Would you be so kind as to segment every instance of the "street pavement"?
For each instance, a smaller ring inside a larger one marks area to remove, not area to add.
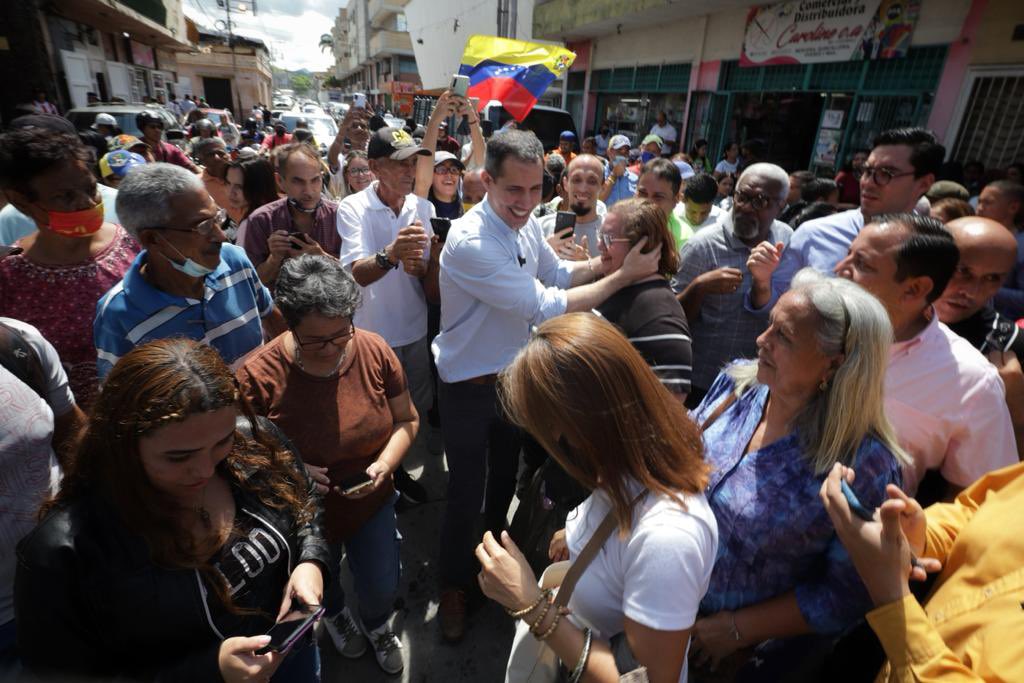
[[[325,629],[321,629],[320,637],[324,683],[372,683],[376,681],[420,683],[502,682],[514,630],[513,622],[498,605],[485,599],[478,609],[469,613],[466,638],[457,645],[446,644],[441,638],[438,620],[438,549],[446,483],[444,459],[417,445],[406,457],[406,466],[412,476],[419,479],[429,490],[431,502],[398,514],[398,527],[403,539],[401,553],[403,565],[402,585],[393,618],[396,632],[400,635],[406,655],[406,667],[402,673],[389,677],[378,666],[371,648],[357,660],[346,659],[337,654]],[[347,567],[343,562],[343,580],[349,605],[355,602]]]

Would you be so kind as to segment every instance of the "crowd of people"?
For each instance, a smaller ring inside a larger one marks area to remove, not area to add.
[[[161,117],[139,113],[140,138],[120,134],[99,114],[91,136],[49,110],[13,120],[0,143],[0,403],[0,672],[36,678],[318,681],[322,646],[354,659],[371,650],[383,672],[397,675],[409,662],[391,612],[401,591],[402,554],[396,516],[427,497],[402,463],[414,449],[446,458],[447,486],[436,557],[439,637],[458,644],[487,598],[521,623],[509,657],[509,681],[548,655],[551,681],[611,681],[642,668],[649,681],[1024,680],[1020,511],[1024,488],[1024,191],[1017,166],[993,178],[975,164],[952,164],[931,132],[917,127],[883,131],[833,179],[775,165],[764,142],[729,143],[716,163],[702,139],[680,154],[678,133],[663,115],[638,145],[604,127],[580,143],[569,130],[547,151],[534,133],[510,125],[495,133],[465,98],[445,91],[425,126],[392,127],[366,109],[351,107],[325,154],[305,129],[225,133],[175,102],[194,134],[185,149],[166,140]],[[326,636],[277,643],[267,633],[320,609]],[[465,146],[446,131],[452,117],[467,123]],[[353,580],[347,596],[338,577],[344,561]]]

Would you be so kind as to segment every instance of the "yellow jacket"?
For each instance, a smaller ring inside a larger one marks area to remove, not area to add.
[[[927,509],[927,538],[924,556],[938,558],[944,567],[923,609],[912,595],[869,612],[867,618],[884,647],[889,659],[876,680],[880,682],[982,681],[989,682],[1024,682],[1024,485],[1024,463],[990,473],[961,493],[952,504],[936,504]]]

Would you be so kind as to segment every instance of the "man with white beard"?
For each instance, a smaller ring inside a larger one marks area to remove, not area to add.
[[[693,354],[692,388],[687,401],[687,406],[697,406],[723,366],[737,358],[753,358],[756,354],[755,340],[768,326],[768,317],[747,311],[742,302],[752,283],[747,263],[753,248],[766,241],[781,250],[789,241],[793,229],[776,219],[785,206],[789,188],[788,174],[780,167],[769,163],[756,163],[747,168],[736,183],[733,208],[716,225],[699,230],[684,246],[680,256],[680,268],[672,284],[690,325]]]

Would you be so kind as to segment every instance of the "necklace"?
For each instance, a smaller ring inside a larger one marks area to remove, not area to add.
[[[197,512],[200,520],[204,527],[208,530],[212,528],[212,522],[210,513],[205,507],[205,498],[206,488],[203,489],[202,498],[197,509]]]
[[[332,370],[325,374],[316,373],[306,369],[302,362],[301,353],[301,348],[298,343],[296,343],[293,336],[292,340],[295,360],[299,368],[308,373],[320,377],[330,377],[336,374],[347,357],[347,348],[342,352],[336,364]]]

